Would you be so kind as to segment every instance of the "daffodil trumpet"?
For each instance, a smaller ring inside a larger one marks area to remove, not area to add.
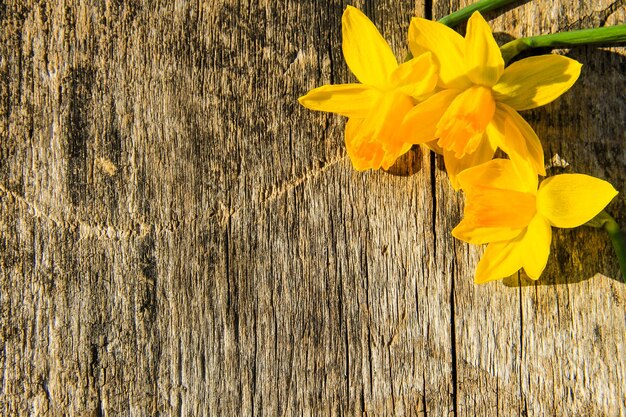
[[[493,10],[506,6],[518,0],[480,0],[476,2],[444,17],[439,20],[438,22],[450,27],[453,27],[462,23],[471,17],[472,14],[477,11],[484,13]]]
[[[620,266],[623,281],[626,283],[626,237],[618,224],[613,217],[603,210],[601,212],[588,222],[585,225],[597,228],[602,228],[606,231],[610,238]]]
[[[563,32],[516,39],[500,47],[503,58],[506,64],[514,57],[525,50],[533,48],[566,48],[585,45],[608,46],[626,43],[626,24],[612,26]]]

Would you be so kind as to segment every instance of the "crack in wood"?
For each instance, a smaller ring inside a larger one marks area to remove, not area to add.
[[[10,190],[0,183],[0,191],[15,201],[20,205],[34,218],[39,219],[43,219],[49,223],[54,227],[66,231],[78,231],[79,235],[78,241],[89,239],[118,241],[144,237],[153,232],[159,234],[165,232],[176,232],[180,227],[180,222],[170,222],[163,225],[159,225],[137,222],[133,222],[131,227],[123,229],[109,224],[96,224],[82,221],[78,219],[62,218],[48,213],[36,204],[29,201],[20,195]],[[190,222],[200,221],[200,218],[191,218]],[[209,219],[214,216],[208,216]]]
[[[181,226],[181,222],[173,221],[163,225],[149,224],[135,222],[131,228],[121,229],[109,224],[94,224],[75,219],[62,219],[47,213],[34,203],[29,201],[20,195],[10,190],[0,183],[0,191],[8,195],[23,206],[34,218],[42,218],[53,224],[57,228],[65,230],[78,229],[81,235],[79,240],[94,238],[100,240],[125,240],[137,237],[142,237],[153,231],[158,234],[164,232],[176,232]],[[280,185],[266,197],[250,206],[262,207],[276,200],[286,193],[329,170],[330,168],[347,159],[349,155],[344,155],[330,161],[321,167],[306,172],[302,175]],[[185,220],[186,224],[201,221],[207,221],[217,216],[221,217],[219,223],[223,227],[234,217],[244,213],[248,206],[244,205],[230,211],[224,204],[220,203],[222,214],[213,213],[205,218],[198,216]]]
[[[330,161],[321,167],[307,171],[302,175],[294,179],[288,181],[275,188],[268,196],[253,203],[249,206],[245,204],[232,210],[225,215],[226,218],[222,219],[222,223],[228,219],[239,215],[245,213],[248,207],[262,207],[276,200],[288,192],[303,184],[307,181],[316,177],[328,171],[332,167],[348,159],[348,155],[344,155]]]
[[[626,0],[617,0],[600,10],[595,11],[586,15],[582,16],[575,22],[565,27],[563,31],[587,28],[590,26],[595,26],[597,21],[597,27],[604,27],[608,19],[619,10],[626,5]]]
[[[16,193],[8,189],[2,184],[0,182],[0,191],[1,191],[22,205],[33,217],[38,218],[43,218],[58,227],[62,228],[66,227],[64,222],[48,214],[43,210],[38,207],[35,203],[30,202],[23,197]]]

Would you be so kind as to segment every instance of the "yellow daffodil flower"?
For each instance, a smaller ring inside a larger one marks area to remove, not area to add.
[[[527,163],[501,159],[495,159],[459,173],[457,178],[465,194],[466,202],[463,221],[451,232],[456,238],[474,244],[489,243],[476,269],[475,282],[482,283],[510,276],[522,268],[531,279],[538,279],[547,264],[551,241],[551,227],[570,228],[580,226],[593,218],[617,195],[617,191],[607,182],[587,175],[577,174],[564,174],[544,179],[538,188],[537,175],[532,167]]]
[[[399,65],[390,47],[370,20],[356,8],[348,6],[342,15],[342,45],[344,57],[348,66],[360,83],[333,85],[326,85],[312,90],[305,95],[299,98],[299,102],[308,109],[337,113],[349,117],[345,130],[346,147],[355,169],[359,170],[389,168],[398,157],[409,150],[413,144],[405,140],[406,134],[400,130],[404,116],[414,107],[418,99],[432,92],[437,84],[437,67],[430,53],[425,53]]]
[[[523,59],[505,68],[502,55],[488,25],[478,11],[469,19],[465,38],[443,24],[420,18],[413,18],[409,31],[409,45],[414,57],[430,51],[439,65],[438,92],[412,109],[403,121],[411,133],[409,140],[416,144],[429,142],[438,139],[437,144],[442,149],[446,167],[453,186],[458,190],[459,186],[456,176],[462,170],[490,160],[498,147],[508,154],[510,158],[530,161],[536,173],[545,175],[543,148],[537,136],[529,124],[518,114],[519,110],[531,109],[551,102],[568,90],[580,76],[581,64],[567,57],[552,54]]]

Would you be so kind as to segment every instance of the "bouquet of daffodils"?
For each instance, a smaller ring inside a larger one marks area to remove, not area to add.
[[[318,87],[298,99],[308,109],[336,113],[348,117],[345,129],[346,148],[355,170],[387,169],[414,145],[423,145],[442,155],[452,188],[463,191],[466,201],[463,221],[451,232],[455,238],[474,244],[488,244],[476,270],[475,282],[482,283],[510,276],[522,268],[531,279],[538,279],[547,265],[550,250],[552,227],[571,228],[586,224],[607,229],[624,275],[626,272],[626,242],[614,219],[602,210],[618,194],[613,186],[604,180],[582,174],[561,174],[539,181],[539,177],[546,175],[542,145],[535,132],[518,112],[546,105],[568,91],[580,76],[581,64],[570,58],[554,54],[535,56],[506,64],[520,52],[533,47],[556,47],[589,44],[606,44],[626,41],[626,25],[552,34],[515,40],[501,47],[497,45],[489,26],[480,13],[511,2],[511,0],[483,0],[437,22],[419,18],[412,19],[408,33],[409,59],[399,64],[390,47],[370,20],[356,8],[347,6],[342,18],[342,45],[345,61],[359,82]],[[450,28],[469,17],[465,37]],[[497,148],[509,157],[494,159]]]

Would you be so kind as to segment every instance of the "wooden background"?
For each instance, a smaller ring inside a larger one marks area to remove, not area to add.
[[[473,270],[482,250],[454,240],[450,234],[462,211],[462,197],[449,186],[440,158],[415,148],[387,172],[355,172],[345,154],[342,117],[307,111],[295,99],[317,85],[353,81],[341,55],[341,15],[346,3],[338,0],[87,1],[5,1],[0,7],[0,407],[1,415],[66,416],[611,416],[626,415],[626,290],[605,234],[589,228],[556,231],[548,268],[539,282],[528,282],[523,275],[481,286],[473,285]],[[569,164],[548,173],[581,172],[609,180],[621,193],[607,209],[626,225],[626,106],[625,99],[626,49],[579,48],[565,53],[585,64],[580,80],[560,101],[524,114],[544,141],[547,161],[557,154]],[[625,23],[625,0],[531,0],[507,9],[502,15],[488,14],[498,39]],[[352,3],[369,15],[401,58],[406,54],[406,35],[411,16],[440,17],[470,2],[463,0],[369,0]]]

